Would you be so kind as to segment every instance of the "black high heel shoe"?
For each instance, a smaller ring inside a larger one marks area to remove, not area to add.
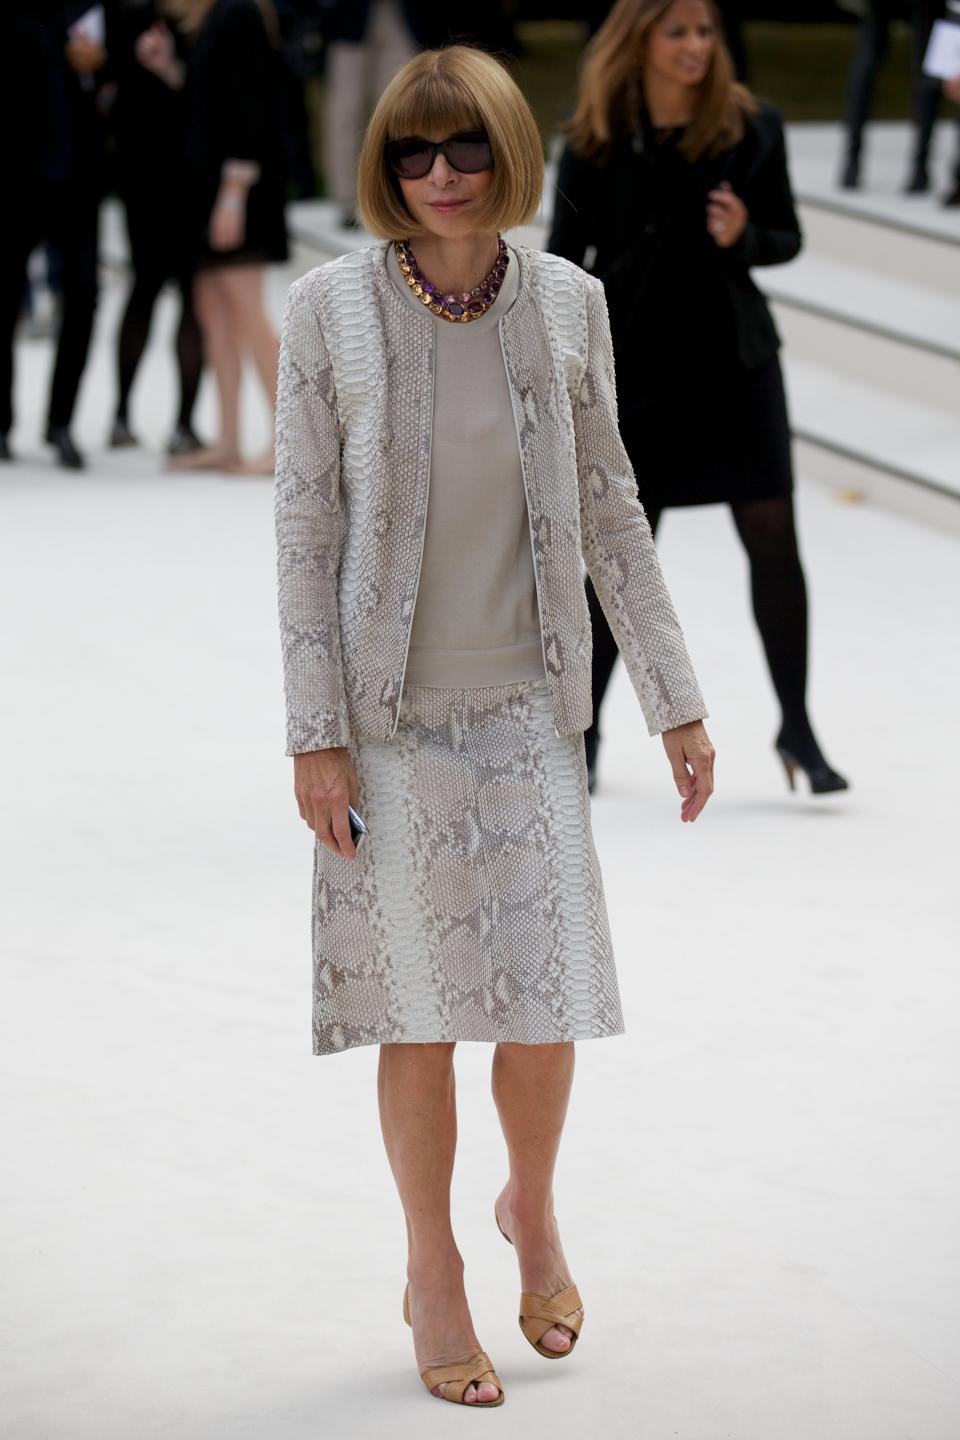
[[[860,162],[859,157],[850,154],[844,163],[839,182],[840,188],[847,190],[855,190],[860,188]]]
[[[807,776],[812,794],[823,794],[844,791],[850,788],[848,781],[831,767],[819,751],[818,747],[814,746],[815,754],[811,754],[806,760],[800,759],[779,737],[775,743],[775,749],[784,767],[791,792],[796,791],[796,773],[802,770]]]
[[[85,459],[75,444],[67,426],[49,426],[46,432],[46,442],[56,450],[60,465],[67,469],[80,470],[85,469]]]

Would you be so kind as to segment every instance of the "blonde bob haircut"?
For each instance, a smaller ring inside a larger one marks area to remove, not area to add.
[[[447,135],[470,129],[485,130],[493,155],[493,181],[477,216],[477,228],[501,231],[529,222],[539,207],[543,188],[544,158],[542,141],[532,113],[522,93],[501,63],[481,50],[460,44],[419,53],[399,71],[385,90],[368,125],[359,157],[357,195],[359,216],[370,233],[389,240],[412,238],[425,232],[405,206],[399,183],[387,166],[383,147],[390,140],[434,133]]]

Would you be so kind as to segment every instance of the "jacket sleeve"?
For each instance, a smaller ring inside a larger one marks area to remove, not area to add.
[[[587,248],[593,243],[594,168],[590,161],[579,155],[568,145],[564,149],[558,166],[554,194],[553,212],[550,233],[545,249],[582,267]]]
[[[287,716],[287,755],[349,744],[349,725],[342,663],[338,606],[338,575],[345,527],[340,482],[340,434],[333,374],[317,312],[317,296],[322,280],[316,271],[295,282],[289,293],[282,327],[276,429],[275,521],[276,525],[280,628]]]
[[[634,473],[619,434],[613,353],[604,292],[601,283],[590,279],[587,292],[588,356],[575,413],[583,556],[594,588],[626,665],[651,735],[705,717],[707,712],[662,574],[647,518],[639,500]]]
[[[777,114],[770,118],[776,127],[773,143],[761,162],[748,196],[741,197],[748,206],[749,218],[743,234],[737,243],[721,253],[748,268],[786,263],[796,257],[802,246],[802,233],[790,182],[783,125]]]

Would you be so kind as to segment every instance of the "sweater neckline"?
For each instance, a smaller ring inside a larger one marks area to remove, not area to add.
[[[521,247],[509,246],[511,264],[507,268],[507,277],[497,301],[483,316],[467,325],[459,327],[433,314],[413,294],[401,276],[391,240],[379,245],[379,263],[374,266],[378,287],[390,296],[391,303],[404,313],[416,316],[420,323],[435,329],[440,326],[458,336],[484,327],[498,325],[525,298],[529,283]],[[511,302],[501,310],[500,301],[508,298]]]

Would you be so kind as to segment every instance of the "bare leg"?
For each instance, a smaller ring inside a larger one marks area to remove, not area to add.
[[[496,1045],[491,1084],[508,1150],[510,1176],[495,1205],[499,1222],[517,1249],[523,1291],[552,1297],[572,1283],[560,1241],[553,1210],[553,1176],[574,1073],[575,1049],[573,1042],[531,1045],[504,1043]],[[572,1332],[567,1326],[554,1326],[542,1336],[542,1345],[562,1353],[569,1349]]]
[[[273,416],[276,410],[279,340],[265,309],[263,293],[263,266],[237,266],[223,269],[223,280],[236,331],[242,338],[243,349],[251,355]],[[274,455],[272,441],[263,455],[235,467],[245,473],[272,474],[274,469]]]
[[[463,1261],[453,1235],[450,1212],[450,1188],[457,1136],[453,1044],[389,1044],[381,1046],[378,1081],[380,1116],[386,1150],[404,1211],[407,1225],[409,1297],[416,1357],[419,1370],[466,1361],[481,1348],[473,1327],[463,1285]],[[498,1389],[486,1382],[468,1386],[463,1398],[469,1403],[496,1401]],[[442,1395],[444,1387],[439,1385],[432,1393]]]
[[[194,282],[195,309],[202,329],[206,356],[215,377],[220,405],[220,424],[218,440],[213,445],[170,460],[169,469],[230,469],[240,459],[239,440],[239,402],[242,373],[242,355],[227,294],[222,283],[222,271],[214,269],[199,271]]]

